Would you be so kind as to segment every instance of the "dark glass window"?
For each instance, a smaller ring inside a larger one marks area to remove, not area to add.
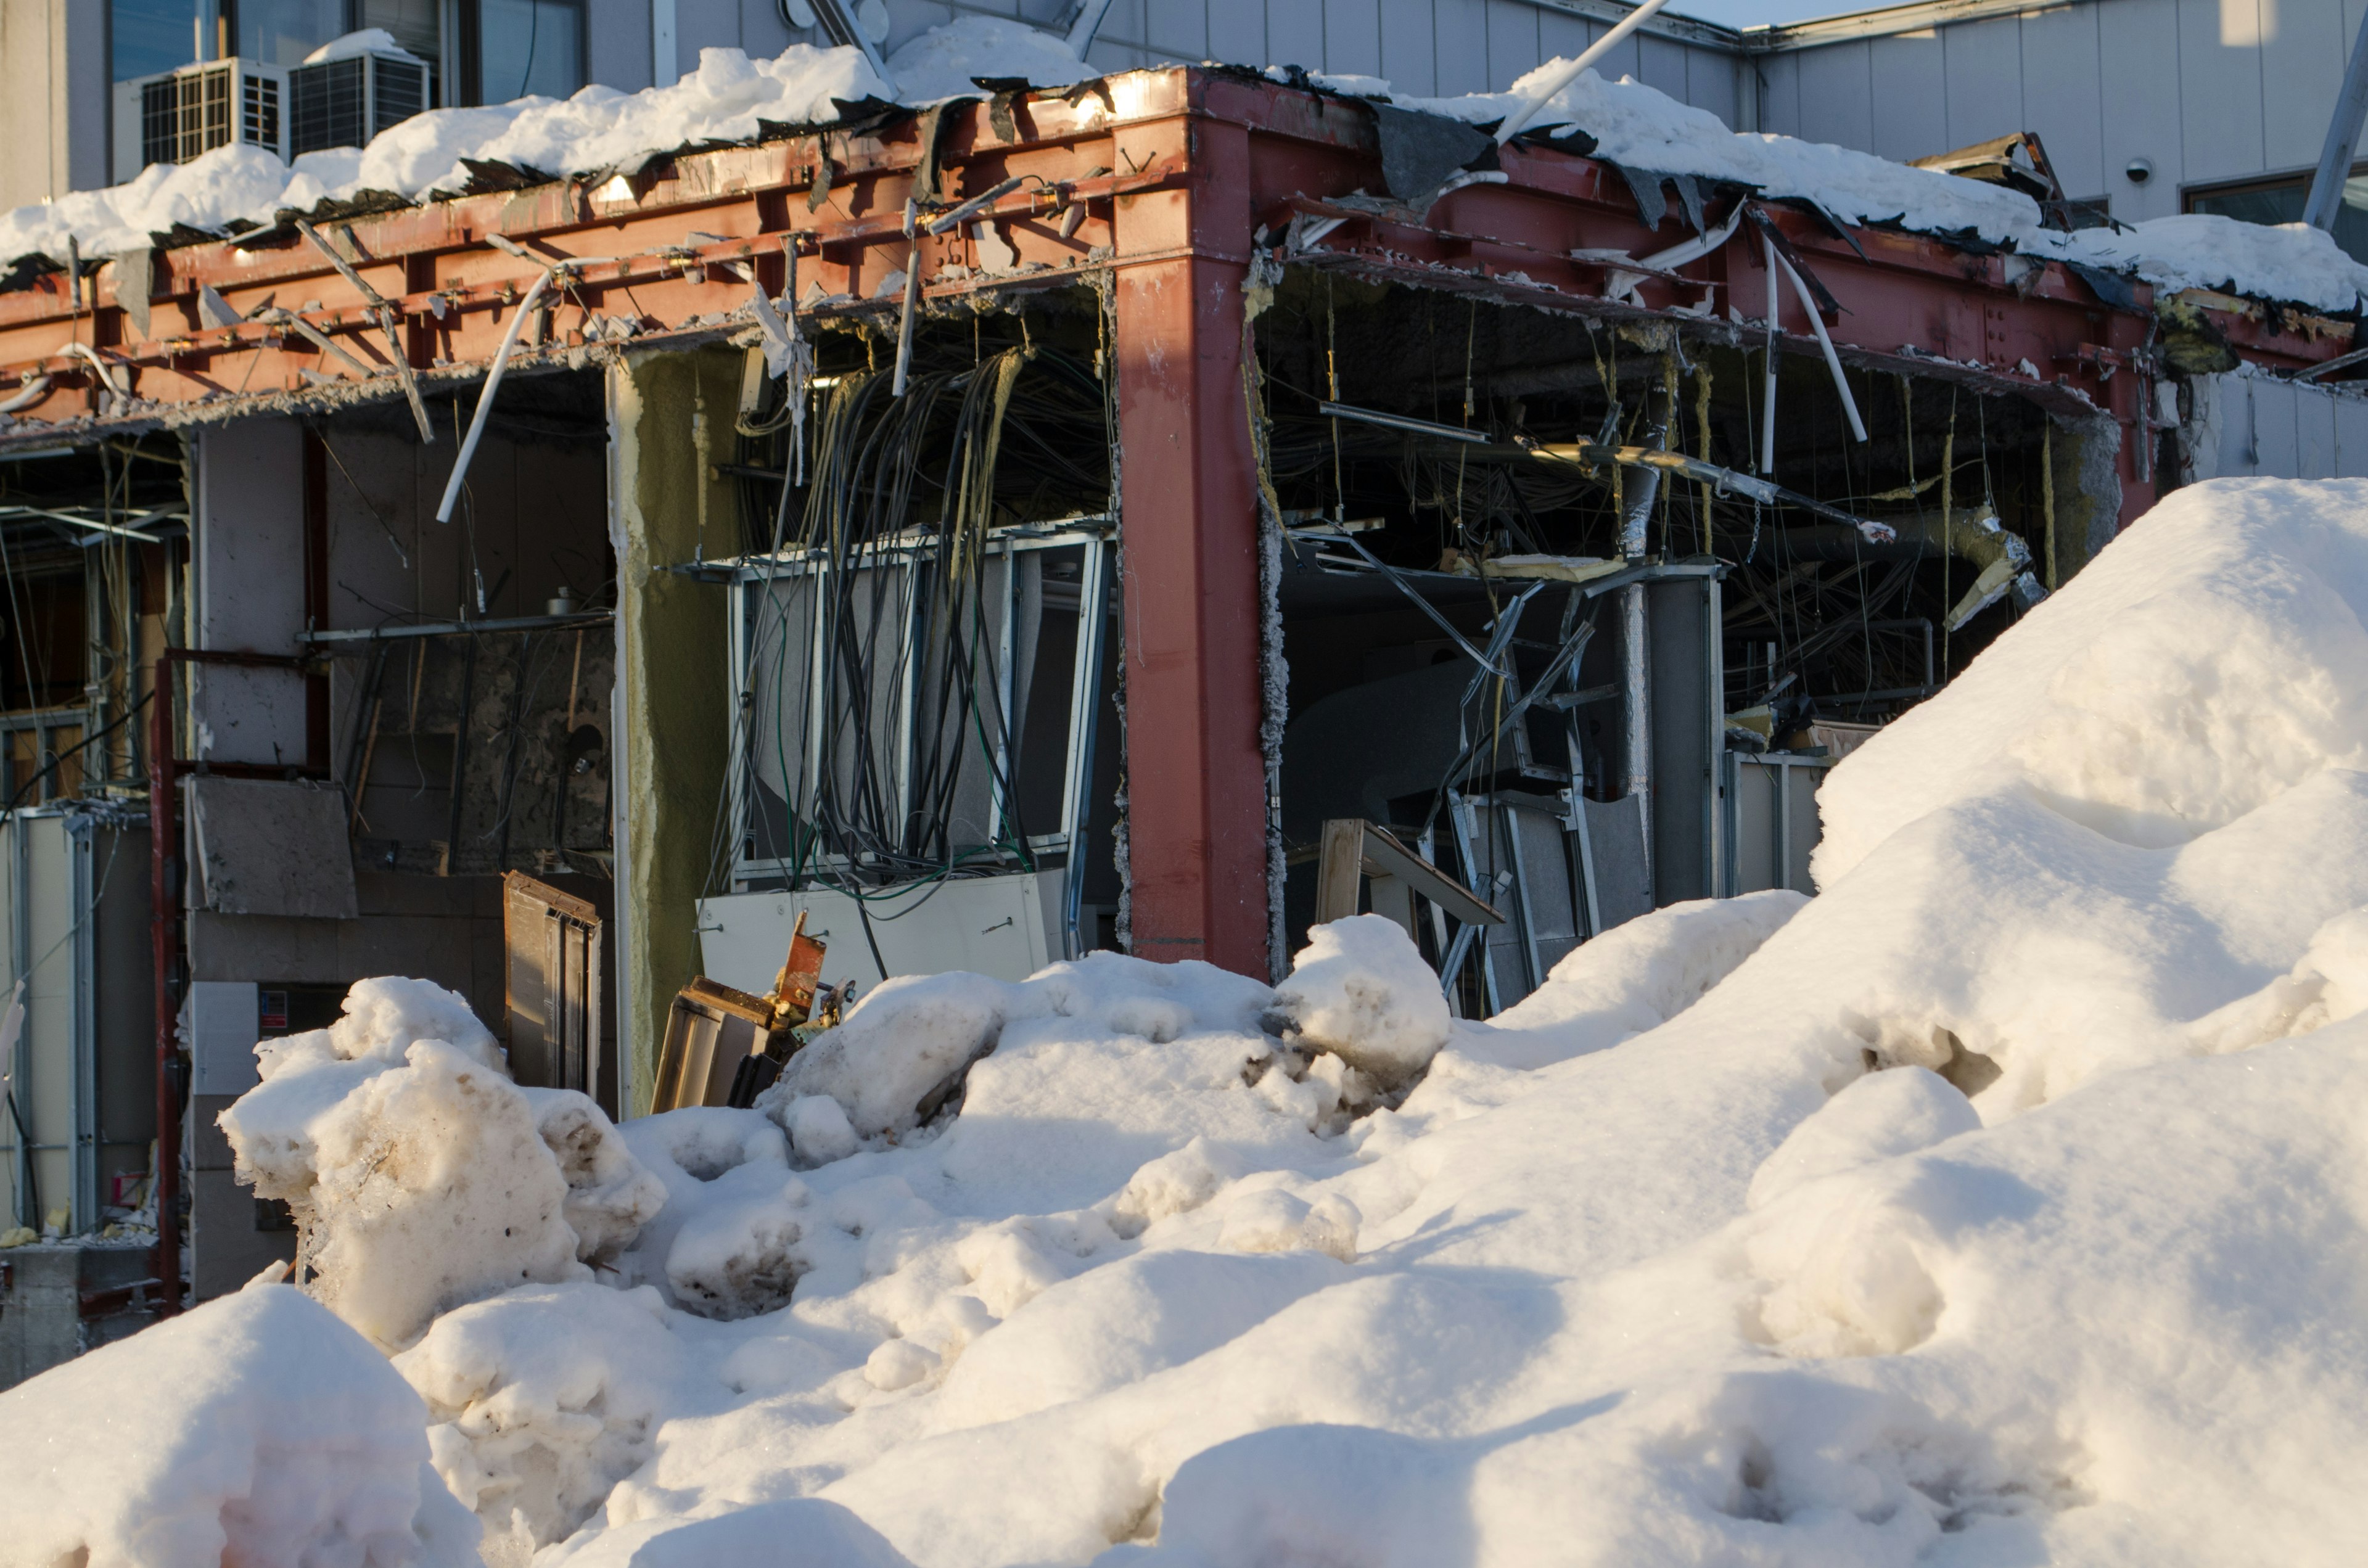
[[[2185,211],[2220,214],[2239,221],[2268,225],[2301,222],[2312,176],[2307,174],[2187,191],[2184,197]],[[2355,259],[2368,265],[2368,164],[2356,165],[2345,184],[2344,197],[2332,231],[2338,244]]]
[[[583,7],[581,0],[482,0],[478,12],[477,61],[478,102],[493,104],[529,95],[565,98],[583,86]]]
[[[200,0],[109,0],[111,80],[119,81],[152,75],[190,63],[199,58],[197,33]]]

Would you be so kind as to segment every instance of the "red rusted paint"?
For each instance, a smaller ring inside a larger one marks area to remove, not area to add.
[[[1121,203],[1113,340],[1117,357],[1122,454],[1121,530],[1132,950],[1159,960],[1198,959],[1263,979],[1268,971],[1265,768],[1260,744],[1260,608],[1255,478],[1244,381],[1243,262],[1167,254],[1210,240],[1240,245],[1247,222],[1246,131],[1219,125],[1201,126],[1190,188],[1129,198]]]

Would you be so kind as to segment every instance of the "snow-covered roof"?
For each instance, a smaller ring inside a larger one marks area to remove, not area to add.
[[[699,68],[669,85],[632,93],[591,85],[564,100],[530,97],[496,106],[431,110],[404,121],[361,147],[309,153],[286,165],[263,149],[228,145],[181,166],[154,165],[131,182],[0,214],[0,257],[66,255],[70,238],[85,256],[130,251],[179,224],[215,232],[273,222],[276,213],[379,191],[418,201],[470,186],[465,160],[501,163],[560,177],[635,168],[653,155],[704,142],[752,141],[770,124],[830,123],[848,103],[884,98],[917,105],[979,91],[973,79],[1023,79],[1038,86],[1068,86],[1092,74],[1059,37],[1017,22],[969,16],[915,38],[887,61],[888,81],[855,49],[799,46],[761,61],[732,49],[704,50]],[[1588,144],[1595,154],[1630,168],[1746,185],[1769,196],[1814,201],[1838,220],[1977,240],[2032,256],[2132,274],[2167,291],[2204,287],[2344,315],[2368,295],[2368,271],[2321,232],[2300,224],[2269,227],[2202,214],[2069,233],[2043,226],[2039,206],[2019,192],[1837,146],[1770,134],[1735,132],[1713,115],[1627,77],[1610,82],[1589,71],[1552,98],[1533,122],[1541,138]],[[1379,77],[1314,76],[1315,86],[1486,125],[1501,119],[1556,71],[1557,61],[1531,73],[1508,92],[1448,98],[1400,97]]]

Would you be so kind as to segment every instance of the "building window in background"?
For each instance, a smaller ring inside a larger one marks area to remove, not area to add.
[[[111,0],[108,13],[111,80],[119,82],[169,72],[200,58],[199,36],[201,15],[210,17],[215,8],[197,0]]]
[[[347,32],[348,0],[237,0],[234,6],[224,6],[232,19],[233,53],[257,62],[287,66],[298,65],[314,50]]]
[[[2184,191],[2183,210],[2190,212],[2213,213],[2245,222],[2271,225],[2298,223],[2303,220],[2312,173],[2298,174]],[[2368,163],[2353,166],[2332,230],[2337,244],[2354,259],[2368,265]]]
[[[557,98],[568,97],[584,85],[584,0],[482,0],[462,8],[464,65],[473,90],[469,100],[487,105],[531,95]]]

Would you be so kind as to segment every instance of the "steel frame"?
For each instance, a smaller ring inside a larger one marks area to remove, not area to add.
[[[404,395],[393,353],[426,394],[448,393],[482,378],[514,307],[545,269],[563,263],[514,358],[515,370],[610,359],[628,343],[678,347],[755,330],[745,309],[753,286],[780,291],[794,259],[803,312],[878,320],[899,309],[888,284],[916,272],[918,307],[941,310],[986,295],[1087,284],[1102,291],[1113,329],[1120,447],[1130,932],[1136,952],[1268,972],[1257,506],[1245,391],[1246,278],[1255,253],[1278,246],[1288,262],[1599,318],[1675,323],[1691,335],[1757,346],[1764,330],[1730,311],[1766,293],[1758,247],[1731,244],[1692,264],[1640,276],[1589,252],[1637,256],[1665,246],[1616,169],[1552,144],[1518,140],[1501,150],[1500,178],[1457,187],[1419,211],[1363,194],[1383,188],[1375,114],[1361,103],[1211,67],[1167,67],[950,110],[660,158],[637,174],[476,194],[324,224],[335,261],[291,227],[117,259],[85,280],[51,275],[0,299],[0,392],[33,393],[0,435],[6,449],[265,413],[315,412]],[[2150,290],[2116,308],[2065,268],[1884,229],[1834,230],[1811,210],[1771,203],[1767,217],[1841,303],[1828,324],[1845,362],[2023,396],[2067,418],[2100,415],[2120,426],[2123,520],[2152,502]],[[2237,301],[2199,301],[2247,354],[2282,364],[2317,362],[2349,346]],[[905,222],[908,201],[936,212],[1018,179],[942,235]],[[218,294],[243,320],[217,326],[200,311],[201,290]],[[1817,351],[1796,319],[1776,335],[1786,353]],[[392,306],[398,342],[385,340],[373,295]]]

